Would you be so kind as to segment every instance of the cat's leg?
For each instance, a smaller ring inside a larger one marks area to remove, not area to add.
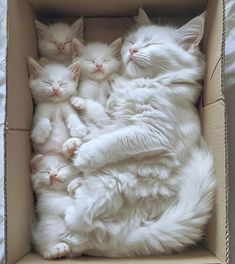
[[[80,111],[80,110],[84,110],[86,107],[86,103],[84,99],[78,96],[73,96],[70,98],[70,102],[73,107],[77,110]]]
[[[99,103],[98,103],[93,100],[87,99],[86,102],[86,107],[84,113],[86,118],[87,118],[97,125],[101,127],[108,126],[106,125],[110,124],[110,118],[105,111],[104,107]]]
[[[64,221],[61,217],[53,216],[45,215],[47,216],[41,216],[41,220],[38,222],[33,230],[33,242],[36,249],[44,258],[49,259],[53,259],[67,256],[70,252],[70,245],[64,241],[64,237],[67,232],[67,226],[66,226]]]
[[[73,160],[75,166],[82,170],[92,170],[103,166],[109,163],[115,162],[120,160],[124,160],[132,157],[136,157],[146,155],[150,155],[158,153],[166,149],[166,147],[169,143],[167,137],[162,137],[157,133],[152,132],[151,130],[143,126],[133,125],[118,130],[116,131],[104,134],[83,144],[76,152],[75,156]]]
[[[71,136],[74,137],[82,138],[86,136],[87,132],[87,128],[86,127],[81,121],[78,115],[73,108],[69,105],[63,109],[64,116],[69,130]]]
[[[51,115],[51,111],[50,107],[46,104],[38,104],[37,108],[36,106],[36,111],[34,117],[34,125],[31,134],[32,141],[37,144],[43,144],[49,138],[52,128],[50,120]]]

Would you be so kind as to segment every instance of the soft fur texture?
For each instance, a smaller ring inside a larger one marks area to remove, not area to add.
[[[79,111],[79,114],[86,125],[89,132],[89,137],[91,137],[91,131],[93,135],[97,129],[105,127],[112,122],[106,112],[106,104],[110,94],[112,81],[119,72],[120,68],[120,61],[118,60],[118,56],[121,46],[121,39],[119,38],[108,45],[108,44],[98,42],[96,43],[91,43],[85,46],[77,39],[73,39],[73,54],[75,58],[74,61],[78,61],[81,66],[81,82],[79,83],[78,96],[73,96],[70,101],[74,108]],[[67,156],[74,153],[78,145],[74,141],[74,139],[70,139],[65,143],[64,147],[67,151]]]
[[[74,201],[69,195],[71,192],[71,188],[73,185],[73,181],[77,175],[77,171],[62,155],[43,155],[39,154],[33,158],[31,162],[32,174],[32,182],[33,188],[37,196],[37,203],[36,208],[37,220],[33,226],[33,243],[36,250],[46,259],[52,259],[70,255],[77,251],[73,246],[76,239],[75,233],[72,234],[68,229],[64,221],[64,213],[67,207],[71,205]]]
[[[35,23],[38,35],[38,45],[41,57],[39,62],[43,65],[47,64],[51,62],[57,62],[62,63],[68,66],[71,62],[72,58],[72,38],[78,38],[83,41],[83,33],[84,29],[83,18],[80,18],[73,24],[71,26],[65,23],[56,23],[48,25],[43,24],[35,19]]]
[[[138,21],[144,21],[144,25],[128,35],[121,50],[122,57],[126,78],[118,78],[113,85],[113,91],[108,103],[109,110],[116,122],[115,128],[110,133],[103,129],[103,133],[83,145],[77,150],[74,160],[74,165],[84,172],[84,176],[79,188],[75,191],[76,205],[69,207],[66,211],[65,220],[70,229],[78,232],[81,237],[87,236],[88,242],[76,245],[81,251],[93,255],[100,255],[116,257],[142,255],[148,255],[181,250],[186,246],[196,243],[202,236],[204,227],[209,218],[213,203],[214,182],[212,157],[205,146],[201,146],[201,131],[199,118],[194,105],[197,101],[201,90],[200,81],[203,77],[204,67],[203,57],[198,48],[203,34],[204,19],[201,15],[180,28],[166,27],[151,25],[144,11],[140,9],[140,15]]]
[[[30,77],[30,86],[32,93],[37,105],[34,117],[34,123],[31,135],[31,138],[34,144],[35,151],[42,154],[49,153],[47,152],[60,153],[67,150],[63,149],[62,145],[68,138],[73,137],[77,145],[81,145],[81,140],[79,139],[85,136],[87,132],[85,125],[81,121],[73,107],[71,106],[69,101],[70,97],[76,94],[80,71],[80,67],[78,63],[74,63],[67,67],[57,64],[50,64],[42,68],[37,62],[30,58],[28,62]]]

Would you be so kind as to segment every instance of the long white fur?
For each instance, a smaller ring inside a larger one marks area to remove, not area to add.
[[[42,23],[35,19],[35,24],[38,36],[38,43],[39,51],[41,56],[40,60],[40,64],[44,65],[48,64],[52,62],[56,62],[65,64],[67,66],[71,64],[72,60],[72,42],[73,38],[79,38],[82,42],[83,38],[84,25],[83,18],[80,18],[71,25],[71,26],[65,23],[55,23],[48,25]]]
[[[52,259],[67,256],[74,253],[74,239],[76,242],[76,234],[69,231],[64,221],[64,213],[67,208],[74,203],[73,199],[69,196],[70,188],[73,181],[78,175],[77,171],[71,164],[71,163],[62,156],[53,154],[47,155],[43,155],[39,154],[33,158],[31,163],[32,171],[32,182],[33,188],[37,196],[36,212],[37,216],[37,220],[34,224],[32,230],[32,238],[35,249],[46,259]],[[53,177],[56,176],[56,180],[53,180],[49,177]]]
[[[83,238],[85,233],[90,241],[86,245],[82,244],[80,250],[86,254],[117,257],[156,254],[181,250],[187,246],[195,243],[202,237],[204,228],[210,216],[213,203],[214,184],[213,171],[213,160],[207,148],[199,145],[201,138],[201,131],[199,117],[194,105],[198,99],[201,89],[200,80],[203,80],[204,64],[203,57],[198,48],[203,32],[204,21],[203,17],[197,17],[179,29],[146,24],[146,14],[143,20],[145,24],[127,36],[121,51],[126,78],[118,78],[113,86],[113,92],[109,101],[109,109],[117,124],[114,130],[100,135],[81,146],[74,159],[74,165],[84,172],[84,176],[81,185],[75,192],[76,206],[70,206],[66,211],[65,220],[70,229],[78,232]],[[134,54],[131,59],[130,49],[135,50]],[[145,13],[141,10],[140,17]]]
[[[59,64],[50,64],[42,67],[34,60],[31,57],[28,61],[30,76],[30,87],[34,98],[36,102],[36,108],[33,123],[33,128],[31,134],[31,138],[33,142],[35,151],[42,154],[49,153],[47,152],[60,153],[67,150],[63,149],[62,145],[68,138],[73,137],[77,145],[81,144],[81,138],[85,136],[87,132],[86,127],[81,121],[78,115],[72,106],[71,106],[69,101],[70,97],[76,94],[80,71],[80,67],[78,63],[74,63],[67,67]],[[56,88],[56,93],[52,90]]]

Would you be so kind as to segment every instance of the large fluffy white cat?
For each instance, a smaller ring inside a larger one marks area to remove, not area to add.
[[[80,65],[76,62],[67,67],[59,64],[50,64],[42,68],[34,59],[30,58],[28,62],[30,77],[30,86],[33,97],[36,102],[36,108],[34,116],[34,122],[31,136],[36,152],[41,153],[49,153],[47,152],[59,153],[63,150],[61,146],[67,139],[73,137],[76,144],[81,145],[81,140],[87,133],[86,127],[80,120],[79,116],[69,102],[70,97],[76,94],[80,70]]]
[[[73,181],[78,175],[77,170],[61,155],[44,155],[38,154],[31,160],[32,178],[32,185],[37,197],[36,209],[37,219],[33,226],[32,235],[33,243],[36,250],[46,259],[52,259],[67,256],[72,254],[76,254],[76,247],[74,247],[74,239],[76,242],[76,233],[70,233],[64,221],[64,212],[74,201],[69,195],[73,186]]]
[[[127,36],[121,51],[126,78],[118,78],[113,86],[113,90],[109,103],[109,108],[118,125],[114,131],[100,135],[84,144],[77,150],[74,160],[74,165],[84,172],[83,181],[75,193],[77,201],[75,206],[69,207],[66,211],[65,220],[70,229],[75,230],[82,236],[86,235],[90,241],[85,245],[81,242],[81,252],[93,255],[102,255],[115,257],[141,255],[148,255],[181,250],[187,246],[195,243],[201,239],[205,225],[208,221],[213,204],[214,183],[213,174],[213,160],[206,147],[201,144],[201,131],[199,117],[194,106],[199,96],[201,89],[200,81],[203,77],[204,69],[204,62],[198,46],[202,38],[205,19],[201,16],[195,18],[179,29],[172,27],[163,27],[151,24],[143,10],[140,10],[139,21],[144,21],[145,26],[141,26],[135,31]]]
[[[38,37],[38,44],[40,55],[41,55],[40,62],[41,65],[47,64],[51,62],[59,62],[69,66],[72,60],[72,42],[73,38],[78,38],[81,40],[83,39],[83,35],[84,27],[83,18],[81,18],[71,25],[71,26],[65,23],[55,23],[48,25],[46,25],[36,20],[35,23],[37,31]]]

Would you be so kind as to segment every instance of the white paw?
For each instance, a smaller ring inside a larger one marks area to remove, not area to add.
[[[48,122],[44,122],[39,125],[35,126],[33,130],[32,129],[31,137],[32,141],[37,144],[44,144],[49,137],[52,129],[51,124]]]
[[[70,248],[68,244],[63,242],[60,242],[48,248],[44,254],[43,253],[44,258],[48,259],[52,259],[61,258],[69,255],[70,253]]]
[[[79,111],[80,110],[84,110],[86,106],[84,99],[80,98],[82,97],[75,96],[71,98],[70,101],[70,102],[75,109]]]
[[[77,178],[73,180],[69,183],[69,184],[67,188],[67,190],[70,196],[74,196],[74,194],[77,188],[82,185],[82,180],[81,178]]]
[[[82,144],[82,143],[81,139],[77,138],[71,138],[67,140],[63,143],[62,147],[62,151],[63,155],[64,155],[69,158],[73,157],[75,153],[75,152]]]
[[[70,134],[73,138],[74,137],[82,138],[86,136],[88,131],[87,130],[86,126],[81,124],[82,125],[74,125],[74,126],[70,128]]]

